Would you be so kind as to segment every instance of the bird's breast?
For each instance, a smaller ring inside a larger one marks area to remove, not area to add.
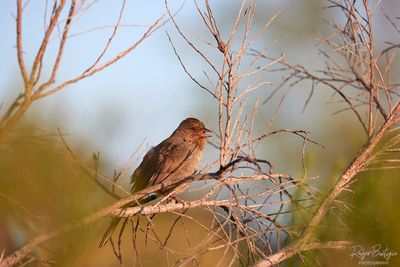
[[[202,152],[205,146],[206,140],[206,138],[199,138],[198,142],[198,146],[201,152]]]

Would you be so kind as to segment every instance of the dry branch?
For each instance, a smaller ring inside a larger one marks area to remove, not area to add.
[[[272,266],[281,262],[297,254],[310,249],[312,246],[313,235],[324,217],[334,202],[343,191],[346,190],[350,182],[365,166],[369,162],[369,158],[373,152],[377,145],[389,128],[399,121],[400,115],[400,102],[391,113],[387,121],[371,139],[367,145],[361,149],[356,157],[341,176],[334,187],[325,198],[317,210],[315,214],[297,241],[290,244],[287,249],[283,249],[269,256],[265,259],[258,262],[255,266]]]
[[[122,199],[113,191],[117,180],[123,176],[123,170],[108,181],[113,185],[111,190],[97,180],[98,176],[106,178],[98,169],[98,155],[94,170],[79,162],[61,134],[59,134],[71,160],[75,163],[108,194],[118,200],[114,204],[86,216],[77,222],[71,223],[49,233],[40,234],[26,243],[23,247],[7,256],[1,255],[0,266],[13,266],[25,259],[31,260],[30,255],[39,245],[106,217],[117,217],[126,218],[113,250],[121,264],[123,258],[121,252],[123,232],[130,219],[132,223],[132,240],[135,256],[140,264],[140,256],[136,242],[138,232],[145,234],[145,242],[152,242],[162,250],[175,255],[186,255],[174,264],[182,266],[198,259],[202,255],[211,251],[221,250],[221,265],[231,251],[234,255],[229,261],[230,267],[239,261],[244,265],[254,263],[258,266],[272,266],[303,252],[316,249],[344,249],[352,244],[346,241],[319,242],[315,230],[319,228],[330,208],[338,201],[343,191],[347,191],[357,173],[375,168],[374,163],[389,163],[394,165],[378,167],[384,169],[399,168],[399,160],[392,155],[397,153],[400,142],[400,135],[395,133],[383,147],[381,152],[376,147],[400,119],[399,85],[391,84],[386,74],[391,72],[392,57],[383,71],[378,64],[379,56],[390,51],[376,52],[372,18],[372,11],[367,0],[359,7],[352,1],[329,1],[343,12],[347,22],[343,26],[332,24],[334,35],[319,40],[345,63],[323,52],[327,59],[325,68],[314,73],[300,65],[290,65],[284,56],[273,58],[265,54],[266,49],[256,50],[252,48],[253,44],[279,14],[272,16],[255,35],[251,35],[256,5],[254,0],[242,1],[228,35],[221,34],[221,29],[209,0],[202,4],[194,0],[199,17],[210,35],[201,41],[216,51],[218,56],[212,58],[185,34],[165,1],[166,11],[178,34],[212,71],[205,73],[210,87],[206,86],[190,72],[173,43],[171,35],[167,32],[167,37],[183,71],[215,100],[218,120],[217,141],[210,142],[219,154],[203,171],[177,182],[170,181],[155,185]],[[290,90],[303,81],[312,81],[312,87],[304,105],[304,110],[320,84],[332,89],[339,102],[347,106],[337,112],[352,112],[366,134],[365,143],[322,200],[318,201],[315,191],[308,183],[314,177],[309,177],[305,162],[306,144],[311,143],[325,148],[311,137],[308,131],[299,129],[269,129],[281,108],[284,100]],[[104,48],[93,63],[80,74],[53,87],[73,19],[86,12],[72,0],[67,16],[63,21],[60,17],[66,1],[56,3],[29,76],[24,63],[22,36],[22,3],[18,0],[16,21],[17,31],[17,52],[19,65],[25,88],[24,93],[17,97],[0,120],[0,143],[4,142],[15,125],[34,102],[105,69],[127,55],[153,33],[163,21],[163,16],[154,21],[138,40],[110,59],[101,63],[119,28],[125,5],[124,0],[115,26]],[[288,133],[300,137],[302,142],[301,160],[304,177],[297,180],[286,174],[274,173],[274,165],[267,159],[257,157],[256,146],[268,138],[279,133]],[[264,76],[267,71],[281,71],[287,75],[273,91],[264,95],[264,104],[277,95],[279,91],[285,89],[264,132],[254,137],[255,120],[259,107],[259,100],[252,101],[253,94],[270,83]],[[146,205],[127,207],[144,198],[155,199],[158,191],[177,187],[200,180],[211,180],[201,188],[202,195],[198,200],[169,202],[172,193]],[[50,76],[45,83],[38,85],[47,45],[55,27],[59,25],[64,23],[56,59]],[[172,250],[168,244],[175,228],[179,223],[183,225],[191,251],[190,255]],[[177,216],[165,238],[158,237],[151,220],[155,215],[167,212]],[[288,214],[294,215],[298,212],[312,213],[311,220],[302,226],[302,231],[297,233],[280,219]],[[199,244],[192,246],[184,220],[189,220],[208,232]],[[190,209],[202,209],[211,215],[209,226],[185,212]],[[140,215],[148,220],[144,229],[132,218]],[[285,247],[279,247],[283,241],[289,244]],[[281,69],[271,69],[279,65]],[[242,244],[246,247],[245,251],[241,248]]]
[[[23,26],[22,19],[24,10],[21,0],[17,0],[16,33],[17,31],[17,52],[18,62],[24,84],[24,93],[18,96],[7,109],[0,119],[0,144],[5,142],[5,141],[23,115],[28,111],[32,103],[39,99],[44,98],[67,87],[106,69],[128,55],[153,33],[163,24],[164,15],[161,16],[152,23],[141,37],[127,48],[102,64],[99,63],[107,51],[110,44],[120,26],[120,21],[125,8],[125,1],[123,1],[117,24],[115,25],[114,30],[104,49],[99,54],[95,62],[88,68],[79,75],[52,88],[50,86],[54,84],[64,52],[65,47],[69,39],[68,33],[75,18],[77,19],[94,5],[89,5],[82,10],[83,6],[80,3],[76,8],[76,1],[72,0],[69,8],[67,17],[63,20],[60,16],[65,8],[66,0],[63,0],[54,4],[51,17],[49,19],[47,27],[39,48],[37,52],[29,74],[26,68],[23,52],[23,39],[22,32]],[[51,38],[55,34],[54,29],[63,21],[65,21],[60,40],[55,62],[52,66],[50,75],[46,82],[39,83],[41,76],[43,64]],[[30,2],[26,1],[25,7]]]

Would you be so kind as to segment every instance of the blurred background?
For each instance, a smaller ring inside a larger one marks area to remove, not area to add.
[[[35,103],[17,126],[9,143],[0,147],[0,252],[4,247],[6,255],[15,250],[38,233],[50,231],[114,202],[67,157],[57,138],[51,138],[57,128],[63,132],[76,157],[88,165],[93,165],[93,152],[100,153],[99,169],[111,178],[115,169],[120,170],[144,141],[131,165],[133,171],[144,151],[166,138],[184,118],[193,116],[203,121],[207,127],[217,131],[218,104],[185,74],[167,38],[168,31],[182,59],[193,75],[200,80],[207,81],[203,73],[207,66],[180,37],[172,23],[167,23],[130,54],[112,67]],[[337,113],[343,106],[332,102],[331,91],[319,85],[304,113],[303,108],[311,89],[311,83],[304,82],[295,87],[286,97],[272,129],[287,128],[309,130],[311,137],[327,148],[307,144],[306,161],[310,176],[319,176],[318,184],[322,189],[329,188],[355,155],[366,138],[355,117],[346,112]],[[340,217],[328,217],[320,238],[328,240],[351,240],[355,243],[367,247],[378,244],[400,253],[399,202],[400,172],[395,170],[362,173],[352,187],[354,193],[343,196],[353,209]],[[310,0],[287,0],[283,1],[258,1],[254,24],[258,28],[277,12],[282,12],[254,46],[261,48],[271,45],[266,54],[273,56],[284,54],[287,61],[293,64],[300,64],[311,70],[321,69],[324,64],[315,36],[326,36],[333,32],[327,21],[343,22],[343,17],[328,5],[328,1]],[[72,36],[67,44],[56,83],[72,78],[90,66],[106,43],[118,18],[121,3],[114,1],[98,1],[71,29]],[[86,227],[42,246],[38,255],[45,259],[53,259],[56,266],[120,266],[110,247],[98,249],[98,242],[108,220],[103,220],[91,227]],[[17,62],[15,21],[16,7],[15,1],[3,1],[0,5],[0,51],[2,59],[0,65],[0,111],[2,115],[14,98],[24,90]],[[109,58],[139,38],[150,24],[165,12],[164,1],[127,1],[121,28],[109,52]],[[302,175],[301,160],[302,140],[288,134],[266,139],[258,148],[259,156],[273,162],[276,172],[289,173],[295,177]],[[48,1],[34,0],[25,7],[23,25],[24,54],[27,66],[31,65],[43,35],[44,15]],[[396,0],[381,1],[374,17],[377,49],[384,49],[388,42],[399,43],[400,36],[386,19],[385,14],[395,19],[400,15],[400,2]],[[193,2],[186,1],[175,19],[185,34],[211,55],[215,53],[201,43],[200,38],[211,40]],[[306,253],[304,258],[295,257],[282,266],[358,266],[358,262],[350,257],[350,251],[324,251]],[[222,33],[229,34],[241,1],[212,1],[214,13]],[[168,266],[176,261],[177,257],[150,245],[140,247],[142,266]],[[261,105],[256,121],[256,133],[262,133],[282,95],[283,90],[265,105]],[[181,227],[177,227],[171,239],[172,247],[177,250],[199,241],[204,233],[197,225],[187,225],[193,229],[193,240],[184,240]],[[258,96],[261,101],[279,84],[283,74],[267,73],[271,85],[257,92],[248,109]],[[175,217],[164,213],[154,219],[160,233],[167,232]],[[217,266],[220,250],[204,255],[200,266]],[[208,146],[204,158],[203,166],[218,157],[218,151]],[[124,249],[125,265],[133,262],[131,249],[127,245]],[[45,58],[44,76],[48,75],[54,58]],[[400,255],[390,259],[389,266],[400,266]],[[171,0],[170,10],[178,10],[183,3]],[[129,172],[119,183],[128,190]],[[206,221],[200,210],[189,211]],[[396,62],[393,72],[398,74],[400,62]],[[31,266],[54,264],[46,261]],[[55,45],[50,47],[50,51],[57,51]]]

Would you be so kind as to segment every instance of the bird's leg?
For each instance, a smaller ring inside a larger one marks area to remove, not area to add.
[[[181,185],[177,187],[171,192],[167,195],[168,200],[173,201],[176,203],[179,203],[184,204],[188,202],[182,199],[177,197],[177,195],[185,190],[188,186],[187,184],[181,184]]]
[[[187,201],[184,200],[180,198],[178,198],[176,194],[174,194],[168,197],[168,198],[170,201],[175,203],[178,204],[178,203],[183,204],[187,202]]]

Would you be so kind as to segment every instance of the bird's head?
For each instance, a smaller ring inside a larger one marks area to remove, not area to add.
[[[194,142],[201,140],[204,142],[206,138],[210,136],[210,132],[201,121],[195,118],[188,118],[184,120],[183,120],[178,127],[175,132],[184,135],[185,139]]]

